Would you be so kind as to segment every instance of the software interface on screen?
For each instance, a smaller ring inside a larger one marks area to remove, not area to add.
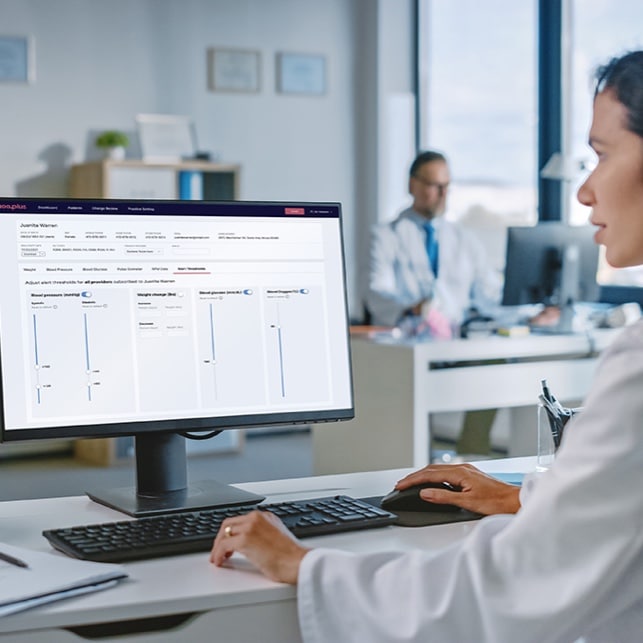
[[[339,206],[335,204],[202,204],[171,202],[129,202],[17,201],[0,204],[0,268],[4,285],[0,291],[0,328],[4,438],[65,435],[92,435],[95,426],[108,435],[143,429],[148,422],[205,418],[221,419],[223,425],[238,426],[245,416],[279,416],[283,421],[293,414],[339,415],[352,408]]]
[[[189,431],[349,419],[353,416],[344,273],[339,204],[234,203],[42,199],[38,200],[0,199],[0,301],[1,435],[3,440],[135,435],[137,486],[88,492],[93,499],[136,516],[188,508],[260,501],[260,497],[210,480],[187,485],[184,432]]]

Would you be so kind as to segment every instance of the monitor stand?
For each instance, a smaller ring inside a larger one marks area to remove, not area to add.
[[[108,489],[95,492],[85,492],[92,500],[132,516],[137,517],[232,505],[251,505],[259,503],[266,498],[237,488],[211,480],[202,481],[187,485],[187,462],[185,438],[177,433],[150,433],[135,435],[137,486]]]
[[[576,314],[573,302],[568,301],[564,306],[560,307],[560,311],[559,318],[556,324],[549,326],[532,326],[530,331],[534,334],[543,335],[557,335],[572,334],[578,332],[576,328],[575,319]]]
[[[574,328],[575,310],[573,301],[569,300],[560,308],[560,315],[559,320],[555,327],[553,327],[554,331],[560,334],[570,334],[575,332]]]
[[[537,332],[548,334],[571,334],[575,332],[575,309],[574,302],[578,300],[580,288],[580,247],[575,244],[569,244],[563,249],[560,264],[560,277],[558,297],[560,303],[560,316],[556,325],[539,328]]]

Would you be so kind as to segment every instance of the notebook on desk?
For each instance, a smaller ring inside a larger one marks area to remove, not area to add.
[[[121,566],[113,564],[97,563],[75,560],[61,555],[38,552],[0,542],[0,617],[51,602],[112,587],[120,580],[126,578],[127,574]]]
[[[488,475],[501,481],[512,485],[521,486],[524,479],[525,475],[524,473],[512,472],[498,472],[494,473],[489,473]]]

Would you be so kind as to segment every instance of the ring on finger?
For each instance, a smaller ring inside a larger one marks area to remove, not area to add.
[[[232,527],[229,525],[225,527],[224,532],[225,536],[228,537],[232,536],[233,535],[232,531]]]

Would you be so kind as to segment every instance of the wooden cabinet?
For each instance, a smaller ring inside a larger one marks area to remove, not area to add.
[[[149,163],[138,160],[127,160],[121,161],[104,160],[73,165],[71,169],[69,190],[72,197],[83,198],[161,199],[235,200],[239,198],[239,182],[240,166],[231,164],[218,164],[199,161],[188,161],[174,164],[166,163]]]

